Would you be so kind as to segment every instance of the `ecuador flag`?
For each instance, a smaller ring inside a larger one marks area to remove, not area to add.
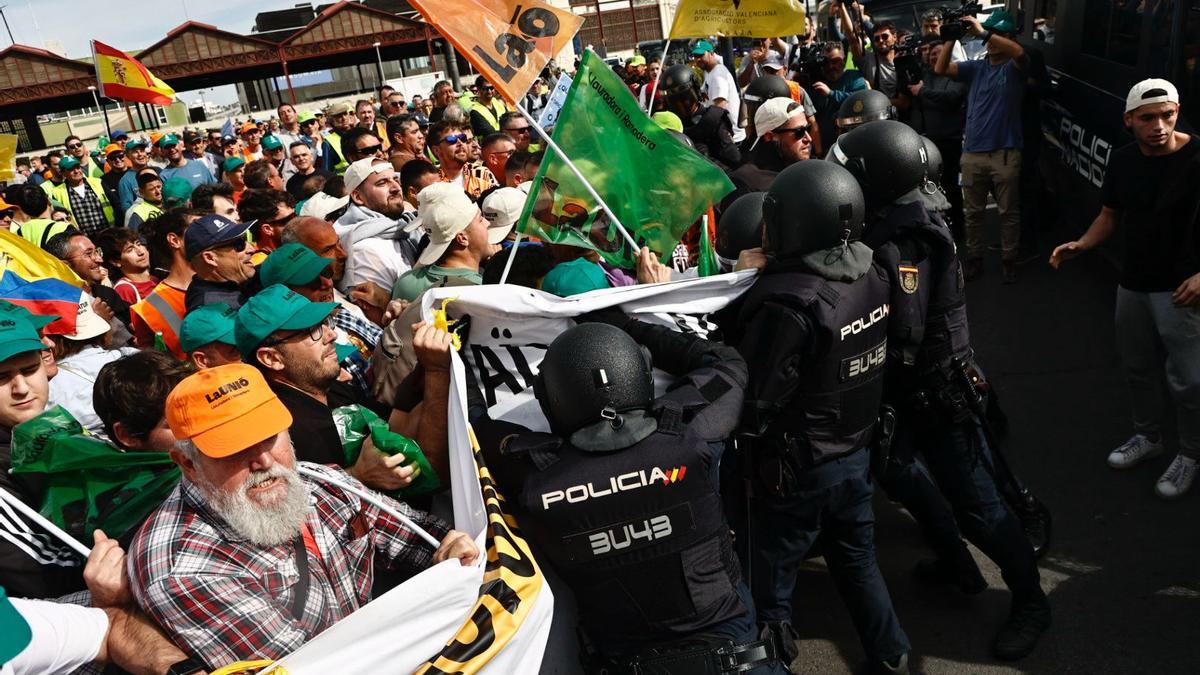
[[[162,105],[169,105],[173,102],[175,94],[174,90],[147,70],[140,62],[121,51],[94,40],[92,44],[95,65],[101,96],[130,101]]]

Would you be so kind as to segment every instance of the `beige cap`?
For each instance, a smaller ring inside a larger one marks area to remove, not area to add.
[[[802,105],[790,98],[782,97],[777,97],[768,100],[759,107],[754,116],[754,121],[757,137],[751,147],[751,150],[765,134],[783,126],[794,116],[804,116],[804,110]]]
[[[417,266],[434,264],[443,254],[459,232],[464,231],[480,213],[480,209],[476,206],[461,188],[452,184],[438,182],[426,187],[417,195],[419,218],[405,230],[412,230],[419,226],[424,228],[429,237],[429,243],[416,262]]]
[[[372,156],[355,161],[348,166],[344,175],[344,183],[347,195],[355,190],[373,174],[395,169],[390,162]]]
[[[528,186],[523,190],[519,187],[504,187],[496,190],[486,197],[482,204],[482,215],[489,221],[488,232],[488,243],[493,244],[499,244],[510,234],[524,209],[527,200]],[[521,185],[529,186],[529,182]]]
[[[90,339],[108,332],[111,328],[110,323],[95,312],[92,306],[94,299],[92,295],[83,292],[78,303],[75,331],[70,334],[65,334],[61,337],[71,340],[80,341]]]
[[[337,101],[326,106],[323,113],[328,116],[353,112],[353,108],[347,101]]]
[[[338,198],[323,192],[317,192],[305,202],[299,215],[309,217],[316,217],[324,220],[328,215],[343,208],[349,204],[349,195]]]

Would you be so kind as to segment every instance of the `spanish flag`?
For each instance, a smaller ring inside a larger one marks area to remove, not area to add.
[[[162,105],[170,105],[174,100],[175,92],[171,87],[148,71],[140,62],[121,51],[94,40],[92,45],[100,95],[122,100]]]

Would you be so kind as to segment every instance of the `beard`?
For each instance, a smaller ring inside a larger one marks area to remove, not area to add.
[[[272,547],[288,542],[298,534],[308,511],[308,491],[295,470],[278,464],[265,471],[254,471],[249,474],[240,488],[233,494],[212,490],[208,485],[199,485],[213,511],[220,517],[238,534],[257,546]],[[284,494],[268,504],[259,503],[248,495],[249,489],[271,478],[282,481],[285,486]]]

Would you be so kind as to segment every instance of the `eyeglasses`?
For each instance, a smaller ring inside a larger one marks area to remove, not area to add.
[[[68,259],[87,258],[91,258],[99,261],[103,261],[103,250],[94,247],[90,249],[86,249],[68,257]]]
[[[495,87],[493,85],[487,84],[477,88],[478,91],[495,91]]]
[[[881,33],[874,36],[873,39],[878,42],[880,42],[890,38],[892,34],[888,33]]]
[[[809,133],[809,125],[802,125],[802,126],[791,128],[784,128],[772,130],[776,134],[790,133],[800,137]]]
[[[462,142],[469,142],[473,140],[463,133],[453,134],[445,137],[439,142],[453,145]]]
[[[84,147],[82,143],[71,143],[64,146],[68,149],[78,149]]]
[[[306,335],[314,342],[320,342],[323,338],[326,327],[333,331],[332,315],[320,322],[308,328],[288,332],[275,338],[263,342],[261,346],[268,347],[278,345],[298,337]]]
[[[360,156],[376,155],[381,153],[383,148],[382,144],[375,144],[369,146],[363,147],[356,150],[355,153]]]
[[[531,134],[531,127],[527,125],[528,126],[521,127],[504,129],[503,132],[511,134]]]
[[[108,155],[108,158],[111,160],[120,161],[125,159],[125,153],[121,152],[115,152]]]

